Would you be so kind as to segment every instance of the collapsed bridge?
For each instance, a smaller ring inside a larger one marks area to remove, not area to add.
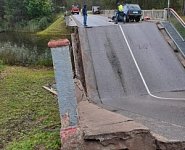
[[[75,20],[76,34],[72,34],[75,76],[80,79],[83,84],[88,100],[102,107],[113,111],[128,117],[132,118],[148,127],[152,131],[164,137],[170,141],[185,141],[185,79],[185,71],[182,63],[183,55],[178,46],[174,49],[168,44],[174,42],[169,40],[170,38],[164,32],[165,30],[162,22],[157,26],[156,22],[146,22],[123,24],[114,25],[112,22],[105,17],[101,16],[89,15],[88,20],[89,28],[84,28],[82,25],[82,16],[77,15],[72,17]],[[178,55],[174,50],[179,52]]]

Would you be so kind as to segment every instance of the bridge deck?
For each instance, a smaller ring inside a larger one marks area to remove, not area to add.
[[[153,130],[173,140],[185,140],[185,124],[184,119],[185,111],[184,106],[185,108],[185,71],[184,69],[174,54],[172,49],[166,42],[154,23],[137,23],[139,24],[131,23],[133,24],[116,25],[100,27],[86,28],[79,28],[80,40],[83,44],[81,45],[83,56],[83,60],[86,80],[87,88],[91,88],[88,90],[88,95],[97,95],[94,97],[90,97],[96,102],[101,102],[106,105],[114,107],[114,109],[125,114],[129,114],[133,117],[138,115],[142,118],[148,118],[144,122],[147,120],[152,120],[153,124],[160,121],[162,126],[164,127],[162,132],[159,124],[154,127]],[[162,124],[162,122],[168,124],[173,131],[165,130],[167,128],[169,129],[166,124]],[[125,38],[121,31],[121,27],[125,36]],[[132,56],[130,50],[133,53],[134,57]],[[142,80],[141,73],[144,78]],[[174,132],[178,130],[179,132]]]

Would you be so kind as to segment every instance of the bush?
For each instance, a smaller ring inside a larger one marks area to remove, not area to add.
[[[28,24],[27,29],[28,27],[27,31],[34,32],[34,31],[38,31],[39,29],[39,25],[38,24],[39,20],[37,19],[33,19],[29,21]]]
[[[50,18],[46,17],[43,17],[43,19],[42,17],[38,23],[39,29],[43,30],[44,29],[49,25],[51,21]]]

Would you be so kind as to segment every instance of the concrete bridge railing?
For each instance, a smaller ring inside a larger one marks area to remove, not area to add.
[[[167,20],[167,10],[165,9],[159,9],[161,10],[155,9],[151,9],[153,10],[142,10],[142,18],[146,17],[146,16],[153,20]],[[107,17],[112,18],[112,17],[115,13],[114,14],[115,10],[103,10],[102,13],[104,15]]]
[[[109,18],[113,18],[112,17],[114,14],[115,10],[102,10],[102,14],[107,17]]]
[[[157,10],[159,9],[154,9],[150,10],[142,10],[142,17],[145,18],[143,17],[148,17],[153,20],[167,20],[167,10],[163,9]]]

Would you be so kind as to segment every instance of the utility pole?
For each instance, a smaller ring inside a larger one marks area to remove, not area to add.
[[[167,7],[169,10],[170,6],[170,0],[168,0],[168,7]]]
[[[168,4],[167,9],[168,7],[167,14],[167,18],[169,18],[170,14],[170,0],[168,0]]]
[[[181,5],[183,5],[182,10],[183,15],[185,15],[185,0],[183,0],[183,4]]]

